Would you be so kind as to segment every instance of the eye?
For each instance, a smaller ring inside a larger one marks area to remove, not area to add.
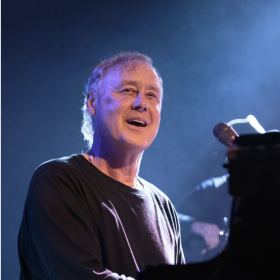
[[[146,94],[148,95],[146,96],[148,96],[152,98],[157,99],[157,95],[155,93],[151,92],[150,92]]]
[[[134,92],[136,91],[131,88],[126,88],[121,91],[125,93],[131,94],[136,93]]]

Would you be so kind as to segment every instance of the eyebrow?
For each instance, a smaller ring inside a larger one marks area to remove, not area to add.
[[[138,81],[124,80],[123,80],[118,87],[118,88],[126,85],[132,85],[136,87],[140,86],[142,84],[137,82]],[[148,89],[153,90],[160,93],[161,92],[161,88],[153,86],[154,85],[150,85],[149,87],[148,85]]]

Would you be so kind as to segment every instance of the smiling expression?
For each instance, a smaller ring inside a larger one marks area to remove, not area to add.
[[[155,71],[147,64],[132,64],[134,65],[121,66],[110,69],[104,78],[100,83],[99,88],[99,92],[95,97],[93,102],[88,104],[95,106],[94,114],[95,114],[94,142],[99,138],[105,140],[107,144],[132,146],[141,150],[145,150],[152,142],[157,134],[160,122],[160,117],[162,97],[162,85],[160,80]]]

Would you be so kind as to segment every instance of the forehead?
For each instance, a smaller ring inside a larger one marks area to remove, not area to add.
[[[107,86],[111,85],[112,86],[117,86],[118,84],[127,83],[131,82],[131,83],[153,87],[162,92],[162,84],[161,80],[154,69],[150,66],[146,64],[142,63],[130,63],[132,64],[120,65],[113,67],[106,72],[103,81]]]

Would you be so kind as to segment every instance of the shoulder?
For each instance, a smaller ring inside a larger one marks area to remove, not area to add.
[[[167,195],[162,192],[161,190],[151,183],[142,178],[139,178],[142,183],[143,183],[144,187],[145,188],[149,190],[151,194],[157,197],[161,200],[162,203],[171,203],[170,200]]]
[[[178,231],[179,227],[178,216],[177,218],[177,213],[174,206],[166,194],[165,194],[158,188],[154,185],[141,178],[140,179],[142,183],[143,183],[145,188],[149,190],[150,194],[154,197],[157,203],[161,205],[164,210],[165,214],[167,217],[170,223],[175,230],[176,231]]]
[[[56,177],[59,181],[63,182],[63,181],[68,183],[73,182],[77,179],[81,177],[81,170],[86,169],[86,165],[84,169],[82,166],[88,164],[82,155],[76,154],[78,155],[72,155],[68,157],[64,157],[50,160],[43,163],[37,167],[33,175],[30,183],[30,187],[37,185],[39,183],[44,181],[44,185],[51,180],[54,180]]]
[[[33,178],[39,178],[47,174],[62,176],[67,174],[74,169],[75,169],[75,165],[82,159],[80,159],[81,155],[71,155],[71,156],[54,159],[49,160],[43,163],[37,167],[34,173]]]
[[[156,198],[157,201],[163,205],[166,211],[172,213],[173,216],[175,212],[176,212],[174,207],[168,196],[164,193],[158,188],[156,186],[141,178],[140,179],[144,186],[144,188],[148,189],[151,195]]]
[[[86,160],[83,160],[83,155],[70,155],[72,156],[53,159],[43,163],[37,167],[32,177],[29,187],[27,197],[35,199],[39,201],[49,201],[64,197],[70,197],[73,195],[77,196],[77,197],[82,195],[83,175],[80,171],[84,169],[83,166],[87,164]]]

